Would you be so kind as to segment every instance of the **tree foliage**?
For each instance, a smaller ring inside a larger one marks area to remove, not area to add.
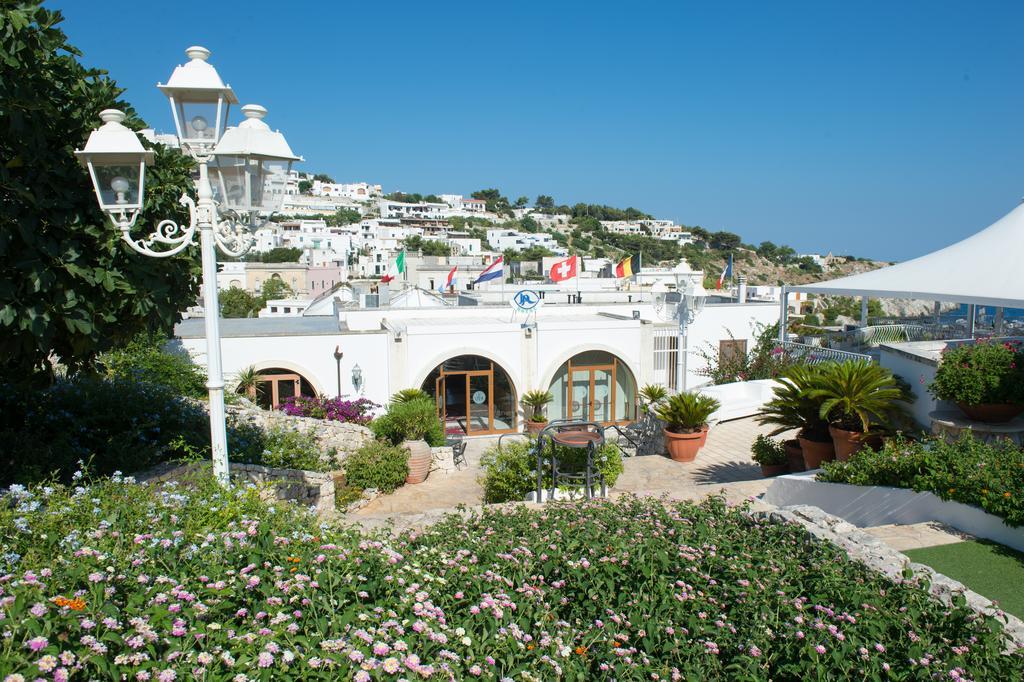
[[[0,6],[0,168],[3,199],[0,203],[0,358],[5,376],[21,381],[52,375],[54,359],[72,372],[90,365],[101,351],[123,344],[145,329],[169,332],[198,292],[198,264],[193,249],[167,259],[147,258],[130,250],[98,208],[90,180],[72,153],[98,124],[98,112],[111,107],[125,111],[131,128],[145,127],[129,104],[119,99],[122,90],[100,70],[85,68],[78,60],[80,53],[58,28],[62,14],[42,8],[38,0],[5,0]],[[161,219],[187,220],[187,213],[177,200],[190,186],[191,162],[179,153],[156,145],[155,165],[147,170],[146,199],[136,230],[153,228]]]
[[[362,216],[357,209],[341,207],[334,214],[326,217],[324,222],[329,226],[340,226],[361,222]]]
[[[254,253],[250,253],[245,256],[245,260],[251,262],[274,263],[298,263],[303,252],[302,249],[294,247],[276,247],[264,252]]]

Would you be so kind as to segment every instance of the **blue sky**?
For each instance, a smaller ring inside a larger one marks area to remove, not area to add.
[[[591,202],[636,207],[690,225],[736,232],[748,242],[771,240],[805,251],[834,251],[894,260],[909,258],[958,240],[987,225],[1014,207],[1024,194],[1024,137],[1022,131],[1024,54],[1019,45],[1024,2],[965,2],[649,3],[553,2],[477,3],[265,2],[174,3],[68,0],[49,4],[65,13],[64,29],[90,65],[107,68],[149,124],[168,131],[172,125],[166,99],[153,87],[184,60],[183,48],[196,43],[213,50],[212,62],[244,103],[262,103],[309,170],[327,172],[340,181],[378,181],[388,191],[468,193],[483,187],[499,187],[508,196],[552,194],[559,203]]]

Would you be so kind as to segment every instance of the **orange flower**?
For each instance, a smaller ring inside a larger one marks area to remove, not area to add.
[[[1003,494],[1004,498],[1009,498],[1011,497],[1011,493],[1009,492],[1007,492]]]
[[[58,596],[53,599],[53,602],[60,607],[66,607],[75,611],[83,611],[86,605],[85,601],[80,597],[69,599],[62,596]]]
[[[530,650],[534,649],[534,645],[532,643],[528,643],[527,645],[527,649]]]
[[[575,650],[576,654],[581,656],[585,654],[587,650],[587,648],[582,646],[577,646]]]

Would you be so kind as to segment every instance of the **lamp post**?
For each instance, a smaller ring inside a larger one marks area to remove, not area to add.
[[[676,389],[680,394],[686,390],[685,383],[688,348],[687,327],[703,309],[706,302],[707,292],[703,286],[702,282],[695,282],[688,279],[685,283],[680,282],[679,287],[681,296],[678,304],[678,333],[677,338]]]
[[[340,346],[337,346],[333,354],[336,361],[337,377],[337,396],[340,400],[342,390],[341,379],[341,363],[344,353],[340,350]]]
[[[84,149],[74,153],[88,170],[100,205],[131,249],[146,256],[164,258],[177,254],[193,244],[198,229],[202,260],[202,285],[204,300],[211,440],[214,475],[225,486],[229,479],[219,325],[216,248],[233,257],[242,256],[254,243],[253,229],[261,224],[260,216],[278,210],[282,196],[263,190],[282,172],[286,175],[293,161],[303,160],[292,153],[281,133],[272,131],[262,120],[267,110],[255,104],[241,107],[247,119],[236,127],[226,127],[230,106],[239,102],[231,88],[223,83],[213,66],[207,62],[210,51],[196,45],[185,50],[190,62],[176,67],[168,82],[157,86],[169,98],[180,148],[197,162],[199,175],[195,183],[196,202],[186,194],[179,201],[190,210],[188,226],[169,219],[161,220],[147,236],[131,235],[144,201],[145,166],[152,164],[153,152],[145,150],[135,133],[123,125],[125,114],[111,108],[100,113],[103,125],[91,133]],[[209,165],[214,166],[214,183],[210,179]]]

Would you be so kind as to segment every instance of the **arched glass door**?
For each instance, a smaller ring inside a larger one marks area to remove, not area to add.
[[[487,358],[470,354],[453,358],[443,363],[433,370],[422,385],[422,389],[433,395],[439,416],[448,434],[482,435],[515,431],[517,426],[516,401],[512,384],[506,372]]]
[[[636,384],[629,369],[613,355],[600,351],[588,351],[573,357],[556,372],[549,389],[555,399],[548,409],[550,419],[569,419],[607,424],[632,421],[636,418]]]

